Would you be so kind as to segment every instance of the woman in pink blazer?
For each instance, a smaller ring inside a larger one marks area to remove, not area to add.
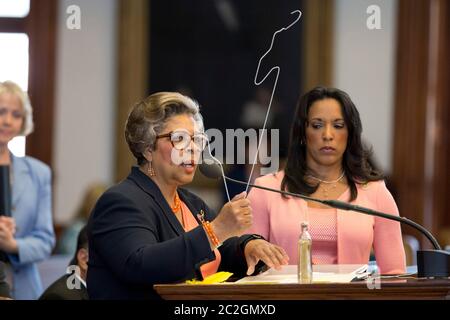
[[[258,178],[255,183],[263,186],[311,196],[320,199],[337,199],[398,216],[398,209],[392,196],[386,187],[381,174],[372,168],[368,160],[370,152],[364,149],[361,140],[362,125],[358,111],[348,95],[341,90],[329,88],[317,87],[304,95],[299,101],[291,130],[290,142],[286,166],[283,171]],[[289,256],[291,265],[297,263],[297,242],[300,232],[301,222],[308,221],[313,242],[312,252],[314,264],[367,264],[373,247],[380,274],[405,273],[405,259],[400,226],[398,222],[349,211],[334,209],[301,199],[288,197],[254,188],[249,195],[253,212],[254,223],[248,232],[261,234],[269,241],[284,248]]]

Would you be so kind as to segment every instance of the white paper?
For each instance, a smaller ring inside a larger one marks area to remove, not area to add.
[[[357,277],[364,277],[367,273],[367,265],[313,265],[313,283],[348,283]],[[271,269],[259,275],[245,277],[237,281],[236,283],[249,284],[268,284],[272,283],[276,284],[287,283],[298,283],[297,274],[297,265],[286,265],[280,270]]]

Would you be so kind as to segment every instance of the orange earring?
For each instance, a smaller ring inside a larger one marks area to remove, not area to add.
[[[148,174],[151,178],[152,177],[156,176],[156,174],[152,165],[151,161],[149,161],[148,166]]]

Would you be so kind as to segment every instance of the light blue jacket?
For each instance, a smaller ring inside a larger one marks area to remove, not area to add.
[[[49,257],[55,244],[55,238],[52,220],[52,210],[51,173],[50,169],[47,165],[36,159],[29,157],[16,157],[11,154],[12,162],[13,172],[12,191],[12,217],[15,219],[17,228],[15,236],[18,246],[18,254],[8,255],[13,271],[13,285],[12,296],[16,299],[37,299],[41,294],[43,290],[40,277],[36,263]]]

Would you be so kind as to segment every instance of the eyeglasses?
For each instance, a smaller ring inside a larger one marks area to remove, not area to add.
[[[182,130],[175,130],[177,131],[172,131],[168,133],[156,136],[156,139],[163,138],[170,138],[171,143],[174,148],[178,150],[183,150],[187,148],[191,143],[192,140],[194,143],[200,150],[204,150],[206,146],[207,140],[208,142],[207,136],[203,133],[199,133],[190,135],[188,131]]]

